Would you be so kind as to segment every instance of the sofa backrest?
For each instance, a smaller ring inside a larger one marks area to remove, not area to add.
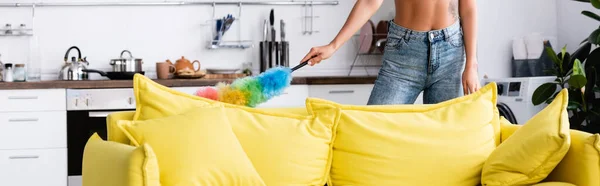
[[[112,141],[117,142],[124,144],[129,144],[130,142],[126,136],[117,125],[118,120],[132,120],[135,113],[135,111],[124,111],[120,112],[111,113],[107,118],[107,133],[108,141]],[[295,108],[258,108],[258,109],[267,111],[272,112],[282,112],[287,113],[307,115],[308,113],[305,107],[297,107]]]

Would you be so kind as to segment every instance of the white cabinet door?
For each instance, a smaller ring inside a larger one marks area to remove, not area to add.
[[[15,186],[66,186],[67,184],[67,151],[65,147],[60,149],[28,150],[8,150],[0,151],[0,185]]]
[[[0,113],[0,149],[25,149],[48,148],[67,148],[67,143],[66,138],[67,134],[66,123],[66,111],[53,111],[49,112],[12,112]]]
[[[309,89],[309,97],[319,98],[335,102],[342,104],[359,105],[366,105],[368,101],[371,91],[373,87],[373,84],[354,84],[350,85],[311,85]]]
[[[41,90],[35,89],[37,90],[0,90],[0,112],[6,112],[29,111],[59,111],[66,110],[66,93],[65,89],[45,89]]]
[[[305,107],[305,101],[309,94],[307,85],[292,85],[285,90],[282,95],[278,96],[272,98],[266,102],[257,106],[257,108],[282,108],[301,107]]]

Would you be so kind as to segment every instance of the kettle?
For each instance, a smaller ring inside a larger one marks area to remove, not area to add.
[[[87,80],[88,76],[87,72],[82,71],[88,68],[86,67],[90,64],[89,63],[86,59],[86,58],[81,59],[81,52],[79,48],[75,46],[71,46],[67,51],[65,55],[64,60],[65,63],[61,68],[59,75],[59,79],[62,80]],[[70,51],[74,49],[77,50],[78,54],[78,58],[72,57],[71,61],[69,62],[67,61],[69,56]]]

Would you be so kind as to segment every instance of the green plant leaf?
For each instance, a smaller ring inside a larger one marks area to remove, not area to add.
[[[599,28],[595,30],[589,35],[588,40],[590,43],[598,45],[599,43],[600,45],[600,37],[599,39],[600,33],[600,28]],[[599,1],[600,1],[600,0],[597,0]]]
[[[600,21],[600,16],[599,16],[596,14],[592,12],[588,11],[582,11],[582,14],[591,18],[595,20]]]
[[[596,69],[592,66],[593,67],[586,68],[586,77],[587,81],[584,94],[585,100],[592,100],[595,98],[595,94],[593,90],[597,82],[597,78],[596,73],[597,75]]]
[[[600,69],[600,49],[594,49],[588,56],[585,62],[585,67],[587,68],[591,67],[595,67],[596,69]]]
[[[571,56],[570,63],[571,66],[575,59],[578,59],[583,62],[586,61],[586,60],[590,54],[592,44],[588,42],[583,43],[585,44],[580,45],[580,46]]]
[[[557,55],[551,47],[545,47],[545,51],[546,49],[547,54],[550,58],[555,64],[555,65],[560,66],[562,65],[560,64],[562,64]]]
[[[571,60],[571,55],[567,52],[563,53],[561,53],[559,57],[560,58],[562,62],[562,66],[561,70],[563,71],[561,75],[562,76],[567,76],[567,75],[572,68],[573,64],[573,62]]]
[[[587,82],[585,71],[582,66],[580,61],[577,59],[576,59],[573,65],[573,72],[569,80],[569,86],[579,89],[585,86]]]
[[[557,86],[556,84],[552,83],[545,83],[538,87],[534,92],[532,98],[532,103],[535,105],[539,105],[543,103],[547,100],[551,98],[552,95],[556,92]]]
[[[580,110],[582,106],[580,103],[573,101],[569,101],[568,103],[567,110],[578,110],[578,109]]]
[[[600,0],[590,0],[591,4],[597,9],[600,9]]]

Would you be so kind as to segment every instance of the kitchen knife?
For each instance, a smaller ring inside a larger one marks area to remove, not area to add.
[[[275,19],[274,14],[274,9],[271,9],[270,15],[270,19],[271,33],[271,41],[274,42],[276,41],[276,32],[274,26]]]
[[[268,41],[268,20],[266,19],[264,20],[263,37],[263,41]]]
[[[285,40],[285,24],[284,20],[280,20],[280,28],[281,42],[284,42]]]

